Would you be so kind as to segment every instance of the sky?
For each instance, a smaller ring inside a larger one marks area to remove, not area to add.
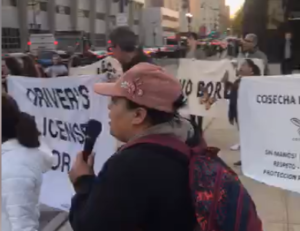
[[[235,14],[240,8],[243,4],[245,0],[226,0],[226,5],[229,5],[230,7],[230,12],[232,18]]]

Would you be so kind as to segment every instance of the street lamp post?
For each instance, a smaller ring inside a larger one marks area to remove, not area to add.
[[[152,22],[153,28],[153,43],[155,47],[156,45],[156,41],[157,29],[156,24],[157,26],[157,22]]]
[[[188,32],[191,32],[191,26],[193,15],[190,13],[186,13],[186,16],[188,24]]]

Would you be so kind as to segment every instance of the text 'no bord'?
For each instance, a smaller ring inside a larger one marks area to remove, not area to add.
[[[31,88],[27,88],[26,97],[32,102],[34,106],[39,107],[53,108],[69,110],[79,110],[81,109],[88,110],[90,107],[89,90],[85,85],[81,85],[74,88],[37,88],[39,87]]]
[[[214,97],[217,99],[229,99],[232,86],[232,83],[228,82],[225,84],[222,82],[211,82],[213,81],[207,82],[201,81],[197,82],[197,84],[193,83],[193,81],[188,79],[180,79],[181,86],[184,93],[187,97],[192,94],[196,94],[197,98],[203,97],[205,93],[207,93],[209,97]]]

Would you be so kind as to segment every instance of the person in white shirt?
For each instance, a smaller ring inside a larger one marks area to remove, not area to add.
[[[2,141],[1,152],[2,156],[1,167],[2,172],[1,179],[2,198],[1,213],[1,230],[6,231],[39,231],[39,199],[42,182],[43,174],[52,168],[53,161],[53,157],[50,150],[46,146],[42,146],[39,139],[40,134],[33,118],[29,115],[20,111],[15,100],[6,94],[2,94]]]
[[[45,72],[46,73],[48,77],[53,77],[68,76],[68,70],[66,66],[61,62],[61,58],[58,56],[53,56],[52,61],[53,61],[53,65],[47,68]]]

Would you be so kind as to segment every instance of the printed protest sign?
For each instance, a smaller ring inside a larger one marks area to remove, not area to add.
[[[180,81],[182,85],[183,92],[188,99],[188,107],[184,111],[184,113],[188,112],[190,114],[199,116],[216,117],[222,117],[227,116],[228,106],[227,98],[229,99],[230,92],[232,83],[236,80],[236,72],[234,67],[229,60],[213,61],[205,61],[186,59],[182,59],[180,62],[177,77]]]
[[[240,85],[238,103],[238,109],[240,133],[242,162],[243,173],[247,176],[270,185],[293,191],[300,193],[300,90],[300,75],[296,76],[256,77],[243,78]]]
[[[68,210],[70,207],[71,198],[74,194],[72,186],[69,180],[68,173],[77,154],[83,147],[86,122],[90,119],[96,119],[102,123],[102,132],[98,138],[94,150],[96,153],[95,168],[95,172],[99,171],[105,161],[114,153],[116,145],[115,139],[109,135],[108,114],[108,99],[95,94],[93,90],[94,83],[99,82],[102,76],[84,76],[76,78],[66,77],[48,79],[21,77],[8,77],[8,92],[17,102],[21,110],[35,117],[35,120],[42,135],[42,141],[50,148],[55,159],[55,162],[51,171],[45,174],[41,194],[41,203],[56,209]]]
[[[90,65],[82,66],[74,68],[70,68],[69,75],[71,76],[92,75],[100,75],[101,73],[101,80],[105,82],[112,81],[113,81],[121,76],[123,72],[122,69],[121,64],[114,58],[110,56],[107,57],[101,60]]]

